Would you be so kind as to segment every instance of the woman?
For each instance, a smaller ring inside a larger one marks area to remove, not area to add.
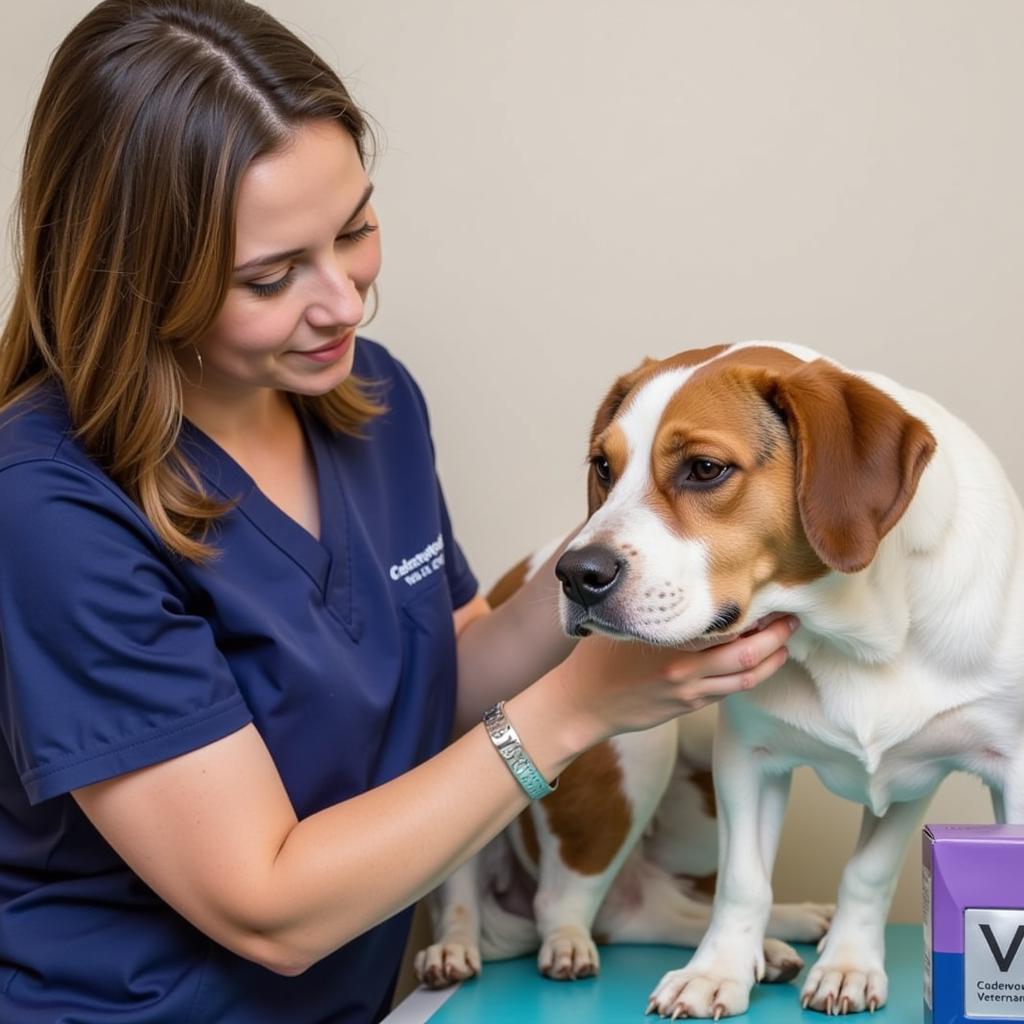
[[[330,67],[263,11],[238,0],[106,0],[76,27],[55,54],[31,125],[22,179],[20,281],[0,346],[0,726],[0,1020],[164,1022],[365,1021],[385,1013],[414,902],[494,835],[581,752],[614,732],[648,727],[771,674],[784,660],[788,621],[718,649],[672,653],[588,638],[573,650],[557,629],[551,569],[492,615],[453,536],[435,473],[425,405],[413,380],[385,349],[354,335],[380,263],[380,233],[364,159],[365,122]],[[496,751],[480,716],[502,698],[529,757],[517,779]]]

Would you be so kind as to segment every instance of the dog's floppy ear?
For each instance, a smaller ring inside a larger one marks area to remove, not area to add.
[[[766,396],[783,414],[796,447],[796,496],[805,533],[813,549],[829,568],[852,573],[868,566],[885,534],[897,523],[913,498],[921,475],[937,445],[928,427],[901,407],[894,399],[864,380],[820,359],[791,372],[766,378]]]
[[[625,399],[648,368],[658,362],[646,356],[639,366],[619,378],[613,385],[597,410],[590,437],[591,448],[596,439],[608,426],[614,418]],[[588,480],[588,519],[602,503],[595,474],[592,468]]]

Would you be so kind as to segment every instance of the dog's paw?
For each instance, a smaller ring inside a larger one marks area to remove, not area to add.
[[[875,962],[834,959],[826,961],[823,957],[814,965],[809,973],[801,994],[801,1004],[804,1009],[812,1009],[831,1015],[841,1015],[868,1010],[872,1012],[885,1004],[888,990],[887,976],[881,965]]]
[[[774,904],[766,931],[773,937],[792,942],[817,942],[827,932],[835,911],[835,904],[804,903],[782,904]]]
[[[597,975],[600,964],[598,950],[588,930],[572,925],[556,929],[545,937],[538,954],[538,968],[544,976],[557,980],[572,980]]]
[[[749,1004],[749,993],[754,978],[725,970],[711,968],[701,969],[691,966],[665,974],[651,996],[645,1013],[674,1018],[701,1018],[717,1020],[746,1012]]]
[[[794,949],[784,942],[774,939],[766,938],[764,942],[764,950],[765,966],[764,975],[762,980],[768,983],[781,983],[793,980],[804,966],[804,961]]]
[[[481,959],[479,949],[475,943],[450,940],[446,942],[434,944],[417,953],[414,960],[414,973],[419,982],[430,988],[442,988],[478,975],[481,970]]]

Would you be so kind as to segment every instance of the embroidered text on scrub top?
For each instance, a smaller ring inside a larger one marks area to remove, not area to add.
[[[414,586],[426,579],[435,572],[440,570],[445,566],[444,545],[442,534],[438,534],[437,538],[420,551],[399,563],[391,565],[389,571],[390,578],[395,581],[402,580],[409,586]]]

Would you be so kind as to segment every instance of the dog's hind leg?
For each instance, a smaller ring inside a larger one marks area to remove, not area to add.
[[[674,721],[651,730],[620,736],[587,752],[564,773],[557,791],[532,808],[540,854],[537,892],[534,901],[534,912],[541,943],[537,966],[545,976],[565,980],[593,975],[599,971],[599,956],[592,933],[592,924],[614,880],[645,830],[667,785],[676,756],[677,733]]]
[[[609,943],[654,943],[694,947],[698,944],[710,921],[712,903],[687,895],[679,881],[658,865],[647,860],[637,848],[621,869],[597,915],[594,925],[594,933]]]

